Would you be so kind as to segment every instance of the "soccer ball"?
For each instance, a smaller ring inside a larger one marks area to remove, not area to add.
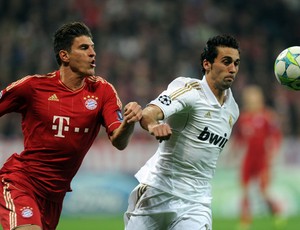
[[[294,46],[286,49],[281,52],[277,57],[274,64],[274,70],[276,78],[280,84],[285,86],[293,90],[300,90],[300,46]]]

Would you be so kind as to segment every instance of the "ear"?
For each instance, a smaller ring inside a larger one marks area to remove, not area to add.
[[[65,50],[60,50],[59,53],[60,58],[63,63],[68,63],[69,61],[69,56],[67,51]]]
[[[211,63],[205,59],[203,62],[203,66],[206,71],[210,71],[211,67]]]

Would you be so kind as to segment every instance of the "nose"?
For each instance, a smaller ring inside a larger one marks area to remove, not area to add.
[[[91,57],[95,57],[96,55],[96,53],[93,47],[90,47],[89,50],[89,56]]]
[[[236,73],[238,70],[238,66],[236,66],[233,62],[229,67],[230,74],[231,73]]]

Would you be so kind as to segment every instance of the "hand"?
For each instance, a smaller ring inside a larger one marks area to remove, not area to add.
[[[126,121],[126,123],[131,123],[138,122],[142,117],[142,109],[140,105],[136,102],[129,102],[124,108],[124,121]]]
[[[153,124],[148,126],[148,130],[151,135],[155,136],[155,138],[161,142],[164,140],[168,140],[172,134],[172,132],[171,128],[168,124],[164,123],[159,123],[157,124]]]

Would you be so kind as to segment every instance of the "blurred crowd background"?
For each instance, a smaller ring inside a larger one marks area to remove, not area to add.
[[[114,84],[124,104],[133,100],[137,101],[143,106],[157,95],[174,77],[183,76],[201,78],[200,63],[200,55],[207,39],[212,36],[222,33],[229,33],[237,37],[240,42],[241,50],[241,65],[238,77],[232,89],[238,102],[240,101],[240,95],[245,85],[256,84],[262,87],[267,100],[267,104],[275,108],[282,119],[282,125],[285,135],[297,138],[300,132],[300,103],[297,97],[298,93],[286,89],[279,85],[274,75],[273,68],[275,58],[282,50],[290,46],[300,45],[300,23],[298,19],[300,4],[299,0],[184,0],[66,0],[62,1],[54,0],[0,0],[0,87],[3,88],[8,84],[25,76],[37,73],[44,74],[57,69],[52,47],[52,35],[61,24],[71,21],[83,21],[90,27],[93,33],[97,54],[96,73]],[[3,138],[20,137],[20,126],[16,120],[20,116],[12,115],[0,119],[0,132]]]

